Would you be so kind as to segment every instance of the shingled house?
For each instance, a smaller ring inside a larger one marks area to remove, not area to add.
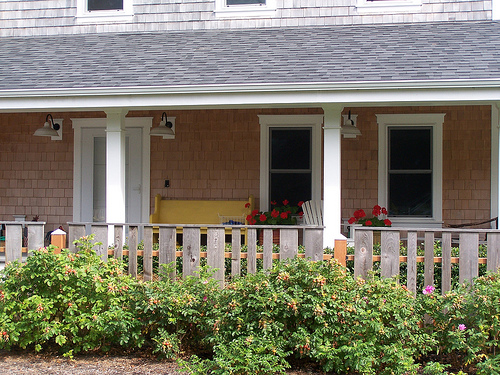
[[[268,208],[271,200],[324,200],[325,246],[341,236],[343,219],[359,208],[369,210],[376,204],[387,207],[392,221],[400,225],[437,226],[487,220],[500,215],[500,0],[140,0],[3,0],[0,5],[0,220],[13,220],[13,215],[38,216],[51,228],[72,221],[148,222],[156,193],[170,199],[245,199],[253,193],[261,210]],[[149,133],[163,121],[171,122],[174,135],[153,138]],[[52,127],[52,121],[61,125],[57,136],[39,137],[33,134],[47,122]]]

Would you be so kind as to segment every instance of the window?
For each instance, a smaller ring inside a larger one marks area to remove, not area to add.
[[[87,9],[87,11],[91,11],[110,10],[123,10],[123,0],[88,0]]]
[[[389,126],[388,131],[389,142],[388,195],[388,205],[391,216],[409,216],[432,217],[432,128],[425,127],[413,128]]]
[[[250,4],[264,5],[266,4],[266,0],[226,0],[226,6],[241,5],[252,5]]]
[[[253,17],[269,17],[274,15],[276,11],[276,0],[215,0],[215,15],[218,17],[246,17],[244,18]]]
[[[133,13],[133,0],[77,0],[77,21],[81,23],[109,22],[124,21],[132,21]]]
[[[294,206],[300,201],[306,201],[311,199],[312,189],[311,136],[311,128],[269,128],[270,150],[269,184],[270,198],[271,201],[281,202],[286,199]]]
[[[269,209],[271,201],[282,202],[285,198],[293,204],[310,199],[321,200],[321,129],[323,121],[323,115],[260,115],[259,119],[261,127],[260,158],[260,208],[264,210]]]
[[[379,126],[379,167],[378,200],[380,205],[387,207],[392,221],[397,224],[408,225],[433,225],[440,226],[442,218],[442,126],[444,119],[444,114],[409,114],[405,115],[376,115]]]

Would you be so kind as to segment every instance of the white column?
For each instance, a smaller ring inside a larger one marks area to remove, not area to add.
[[[329,104],[323,106],[324,114],[324,187],[323,191],[324,203],[324,209],[323,218],[325,227],[324,236],[324,245],[334,249],[335,239],[346,239],[341,233],[341,114],[343,106],[339,104]]]
[[[499,103],[493,104],[491,108],[491,217],[500,217],[500,101]]]
[[[126,206],[125,182],[125,116],[127,112],[121,109],[106,110],[107,119],[106,122],[106,221],[109,223],[121,223],[125,222],[125,204]]]

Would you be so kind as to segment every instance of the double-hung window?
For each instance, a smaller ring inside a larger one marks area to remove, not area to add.
[[[444,114],[389,114],[376,116],[379,128],[379,166],[378,201],[381,206],[387,207],[391,219],[395,224],[406,225],[420,225],[441,226],[442,216],[442,133]]]

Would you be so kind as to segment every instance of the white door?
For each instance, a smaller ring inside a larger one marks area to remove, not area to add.
[[[106,218],[106,136],[104,127],[81,127],[81,198],[80,202],[81,216],[78,220],[85,222],[105,222]],[[131,223],[142,223],[143,201],[142,197],[143,187],[143,128],[126,128],[126,222]]]

